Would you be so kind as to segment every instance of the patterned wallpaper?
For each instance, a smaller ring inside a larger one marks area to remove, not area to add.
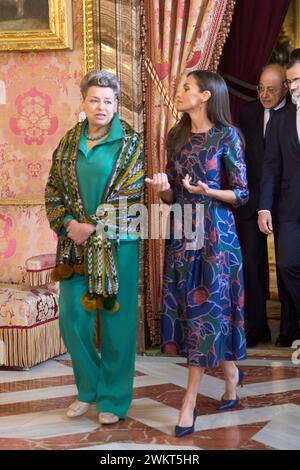
[[[73,0],[73,24],[74,46],[72,51],[16,52],[0,53],[0,80],[6,96],[6,104],[0,104],[0,282],[20,282],[24,276],[24,264],[26,257],[55,250],[55,239],[49,228],[42,204],[45,184],[50,166],[52,153],[65,131],[76,123],[80,109],[80,101],[79,84],[84,72],[83,17],[82,0]],[[41,204],[28,206],[25,202]]]

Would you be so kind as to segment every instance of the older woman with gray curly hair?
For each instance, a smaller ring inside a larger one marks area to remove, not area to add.
[[[140,202],[144,183],[141,138],[126,122],[121,121],[117,113],[117,101],[121,88],[115,76],[104,70],[95,70],[85,76],[80,85],[86,119],[67,132],[54,152],[52,165],[46,187],[45,196],[47,216],[51,227],[58,236],[56,267],[52,274],[54,280],[60,280],[60,295],[59,302],[61,335],[71,356],[75,379],[78,390],[78,398],[68,407],[67,416],[73,418],[86,413],[91,403],[96,402],[100,424],[109,424],[125,418],[132,399],[137,319],[137,301],[139,250],[139,235],[132,230],[134,218],[130,210],[130,217],[124,208]],[[94,318],[97,310],[100,311],[101,356],[94,346]]]

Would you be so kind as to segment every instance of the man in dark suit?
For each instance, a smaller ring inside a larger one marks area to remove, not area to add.
[[[247,168],[247,173],[250,195],[248,203],[239,209],[237,214],[239,238],[243,254],[245,285],[245,309],[247,326],[246,339],[248,347],[254,347],[259,341],[266,342],[271,340],[271,333],[267,321],[266,301],[268,294],[268,284],[267,280],[268,268],[267,236],[260,232],[257,223],[257,216],[260,194],[260,184],[263,160],[265,149],[265,143],[273,113],[285,105],[287,88],[284,84],[285,78],[285,70],[277,64],[272,64],[265,67],[261,74],[258,87],[258,99],[246,104],[242,109],[240,117],[240,127],[245,137],[246,149],[245,155]]]
[[[276,211],[278,222],[278,228],[276,252],[278,268],[285,287],[288,292],[293,303],[293,309],[288,310],[281,316],[280,335],[277,342],[282,346],[291,346],[293,341],[300,338],[299,326],[300,296],[300,145],[299,141],[300,133],[300,58],[292,58],[287,68],[287,83],[293,101],[275,114],[273,118],[270,130],[270,137],[267,143],[262,175],[258,222],[260,230],[266,235],[272,234],[273,230],[272,210],[274,203],[274,195],[279,189],[279,198]]]

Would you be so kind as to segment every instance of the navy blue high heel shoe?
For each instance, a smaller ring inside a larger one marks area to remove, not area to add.
[[[175,428],[175,436],[179,438],[192,433],[194,432],[195,421],[197,416],[197,411],[195,407],[194,409],[193,418],[193,422],[192,426],[187,427],[183,427],[176,425]]]
[[[221,399],[221,404],[216,408],[219,410],[226,410],[231,409],[237,406],[239,400],[238,396],[236,399],[226,400],[225,400],[223,396]],[[239,386],[243,387],[244,373],[239,367],[238,370],[238,381],[237,386]]]

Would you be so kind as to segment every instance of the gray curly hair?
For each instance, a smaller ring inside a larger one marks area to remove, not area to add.
[[[112,89],[116,99],[120,93],[120,84],[116,77],[108,71],[104,70],[93,70],[85,75],[82,80],[80,84],[80,88],[83,99],[85,99],[89,88],[93,86],[107,87]]]

